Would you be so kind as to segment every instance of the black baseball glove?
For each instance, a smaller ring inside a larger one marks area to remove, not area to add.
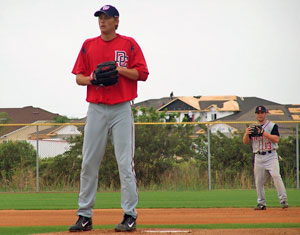
[[[101,86],[108,86],[116,84],[118,81],[118,71],[115,69],[117,68],[116,63],[115,61],[108,61],[110,62],[105,62],[97,65],[97,67],[94,71],[92,75],[92,79],[91,81],[92,85]]]
[[[251,130],[250,138],[251,137],[258,137],[263,135],[264,130],[262,126],[258,124],[254,124],[250,126]]]

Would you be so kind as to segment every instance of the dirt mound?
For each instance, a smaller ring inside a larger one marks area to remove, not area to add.
[[[183,208],[179,209],[138,209],[137,231],[133,235],[142,234],[214,234],[218,235],[241,234],[300,234],[300,228],[250,229],[140,229],[138,225],[151,225],[194,224],[255,224],[278,223],[300,223],[300,208],[289,208],[284,210],[280,208],[269,208],[264,211],[256,211],[251,208]],[[77,219],[76,210],[2,210],[0,216],[0,226],[51,226],[60,225],[69,226],[75,223]],[[98,209],[94,210],[93,221],[93,225],[114,225],[119,223],[122,219],[123,210],[119,209]],[[85,235],[96,234],[117,234],[112,230],[94,230],[84,233]],[[66,232],[52,233],[50,234],[70,234],[67,230]],[[121,235],[124,233],[116,233]]]

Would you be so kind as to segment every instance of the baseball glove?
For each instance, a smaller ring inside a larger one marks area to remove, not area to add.
[[[251,137],[258,137],[263,135],[264,130],[262,126],[258,124],[254,124],[250,126],[251,130],[250,138]]]
[[[97,67],[94,71],[92,75],[92,79],[91,81],[92,85],[103,86],[108,86],[116,84],[118,81],[118,71],[115,69],[117,68],[116,63],[115,61],[108,61],[110,62],[105,62],[97,65]]]

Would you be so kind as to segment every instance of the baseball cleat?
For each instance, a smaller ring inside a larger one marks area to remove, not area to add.
[[[285,201],[281,203],[282,207],[282,209],[287,209],[288,207],[288,203]]]
[[[253,209],[256,210],[266,210],[267,209],[265,205],[261,204],[259,204]]]
[[[92,230],[92,219],[90,218],[79,215],[79,217],[76,223],[69,228],[70,233],[71,232],[75,232],[88,231]]]
[[[136,229],[136,219],[129,215],[125,214],[122,222],[115,227],[115,231],[118,232],[128,232],[135,231]]]

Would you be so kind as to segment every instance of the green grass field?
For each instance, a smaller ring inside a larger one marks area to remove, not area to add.
[[[256,194],[255,190],[214,190],[210,191],[148,191],[139,192],[140,200],[138,208],[221,208],[232,207],[251,208],[256,205]],[[77,205],[78,193],[0,193],[0,210],[14,209],[19,210],[40,210],[44,209],[48,210],[65,209],[77,209]],[[300,228],[300,224],[219,224],[215,225],[175,225],[153,226],[149,225],[145,226],[139,226],[139,228],[200,228],[206,229],[227,228],[278,228],[295,227]],[[42,233],[62,231],[66,231],[68,226],[47,226],[43,227],[0,227],[0,234],[25,234]],[[95,209],[120,208],[120,192],[104,192],[102,193],[97,193],[97,197]],[[289,207],[300,207],[300,190],[294,189],[287,189]],[[277,196],[276,191],[272,190],[266,190],[267,203],[268,207],[280,207]],[[98,226],[96,224],[95,229],[111,229],[116,225]]]
[[[140,202],[139,200],[138,208],[210,208],[237,207],[250,208],[256,206],[256,194],[255,190],[214,190],[210,191],[159,191],[139,192]],[[47,209],[45,210],[68,209],[77,209],[77,205],[78,193],[72,192],[74,193],[0,193],[0,210],[8,209],[25,210],[31,209],[36,210]],[[104,192],[102,193],[97,193],[95,209],[99,209],[120,208],[120,192]],[[300,190],[294,189],[287,189],[289,206],[300,207]],[[273,188],[272,190],[266,190],[266,194],[267,202],[269,207],[280,207],[276,192]]]

